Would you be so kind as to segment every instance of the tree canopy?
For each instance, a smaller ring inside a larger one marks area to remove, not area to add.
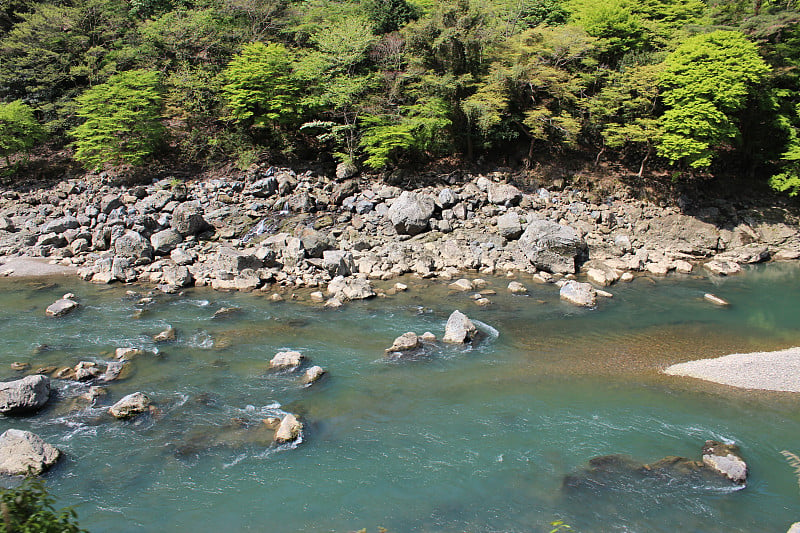
[[[773,186],[789,192],[796,191],[800,90],[800,12],[794,1],[660,0],[356,0],[8,0],[0,11],[0,104],[27,107],[57,146],[74,139],[75,158],[89,166],[145,163],[163,145],[185,162],[209,166],[231,157],[246,165],[258,158],[312,158],[324,161],[344,161],[375,169],[422,164],[440,157],[512,159],[531,166],[556,154],[615,160],[641,176],[649,168],[715,173],[745,168],[753,174],[774,175]],[[26,150],[43,136],[16,133],[16,144],[5,141],[3,154]]]

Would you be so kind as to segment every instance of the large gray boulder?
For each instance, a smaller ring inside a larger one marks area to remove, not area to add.
[[[47,222],[40,231],[45,234],[50,233],[55,233],[60,234],[69,229],[75,229],[80,227],[80,223],[75,217],[69,216],[58,218]]]
[[[61,454],[60,450],[45,442],[38,436],[30,432],[16,429],[7,429],[0,437],[0,474],[15,476],[27,475],[31,473],[36,475],[40,474],[56,463]]]
[[[431,197],[414,192],[404,191],[392,204],[387,213],[387,215],[398,234],[405,235],[416,235],[427,230],[429,226],[429,222],[434,212],[435,206],[435,201]]]
[[[263,267],[263,263],[255,254],[236,250],[229,247],[223,247],[218,250],[216,261],[216,265],[219,270],[236,273],[240,272],[246,269],[251,269],[256,270]]]
[[[150,241],[137,232],[132,230],[126,230],[124,234],[116,238],[114,242],[114,250],[116,255],[131,258],[137,258],[146,257],[152,259],[153,255],[153,248]]]
[[[10,415],[26,414],[37,410],[43,407],[49,399],[50,395],[50,381],[48,377],[43,375],[31,375],[18,380],[8,382],[0,383],[0,413]]]
[[[73,311],[79,307],[79,304],[70,298],[61,298],[46,308],[45,315],[52,317],[61,317]]]
[[[597,293],[590,283],[581,283],[574,280],[569,280],[560,288],[560,299],[579,306],[588,307],[592,307],[596,305]]]
[[[199,202],[195,201],[185,202],[180,204],[174,209],[171,222],[171,227],[183,236],[195,235],[207,229],[209,226],[203,216],[203,209]]]
[[[446,325],[444,337],[442,338],[443,342],[459,344],[468,342],[474,339],[478,335],[478,330],[471,320],[465,315],[456,309],[450,316]]]
[[[350,276],[357,270],[355,264],[352,253],[348,251],[338,250],[327,250],[323,252],[323,266],[328,273],[333,277],[340,276]]]
[[[501,205],[510,206],[519,204],[519,203],[522,198],[522,192],[514,186],[509,184],[495,183],[488,183],[487,192],[489,202],[496,205]]]
[[[546,220],[535,220],[530,222],[518,241],[521,250],[532,264],[539,269],[554,273],[576,273],[576,262],[586,257],[588,253],[588,248],[586,243],[574,229]]]
[[[368,279],[354,278],[350,277],[346,278],[342,276],[336,276],[330,282],[327,288],[327,294],[341,301],[351,300],[366,299],[373,297],[376,295]]]
[[[270,370],[285,371],[294,371],[298,369],[305,359],[304,355],[296,351],[285,351],[274,354],[276,355],[270,360],[269,367]]]
[[[110,414],[116,418],[121,419],[131,418],[148,410],[151,403],[150,397],[141,392],[135,392],[124,397],[109,408]]]
[[[168,254],[178,246],[183,240],[182,236],[176,231],[172,229],[167,229],[153,234],[150,239],[151,244],[155,253],[159,255],[164,255]]]
[[[523,232],[519,216],[517,213],[512,211],[499,216],[497,220],[497,229],[499,234],[504,238],[508,240],[518,239]]]

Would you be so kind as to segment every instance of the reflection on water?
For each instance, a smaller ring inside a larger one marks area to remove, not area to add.
[[[469,293],[453,293],[442,283],[408,280],[409,292],[331,310],[295,302],[273,303],[260,294],[228,294],[194,289],[178,295],[128,295],[125,288],[68,281],[1,281],[0,295],[0,367],[6,380],[22,375],[9,367],[13,361],[56,367],[111,360],[116,347],[143,347],[126,379],[110,383],[94,404],[82,398],[90,385],[55,380],[55,400],[34,418],[0,420],[0,428],[30,429],[66,451],[66,458],[46,478],[62,504],[76,504],[83,525],[94,531],[346,531],[383,526],[393,531],[549,531],[548,522],[561,517],[579,531],[782,531],[800,517],[795,480],[778,451],[797,448],[800,420],[797,395],[754,392],[659,374],[660,369],[675,362],[736,352],[778,349],[800,344],[800,267],[770,264],[734,278],[674,277],[652,283],[644,278],[611,287],[614,297],[590,311],[559,302],[557,288],[519,279],[531,289],[527,296],[507,294],[505,279],[490,279],[492,306],[476,307]],[[742,491],[692,476],[646,475],[621,467],[573,485],[564,478],[582,472],[593,457],[624,455],[640,466],[672,455],[697,460],[706,439],[733,440],[740,445],[753,473]],[[414,361],[386,360],[383,350],[405,331],[442,333],[453,309],[461,309],[491,333],[473,347],[439,345]],[[269,360],[278,350],[298,350],[330,372],[330,378],[306,390],[296,375],[267,372]],[[306,441],[296,447],[276,447],[263,420],[287,412],[299,414],[306,426]],[[157,411],[126,423],[111,419],[105,409],[116,400],[139,389],[153,397]],[[75,292],[84,307],[62,320],[45,319],[44,308],[66,292]],[[178,332],[176,342],[155,345],[151,337],[171,325]],[[704,292],[713,292],[733,304],[726,310],[703,301]],[[238,312],[214,319],[215,312],[236,307]]]

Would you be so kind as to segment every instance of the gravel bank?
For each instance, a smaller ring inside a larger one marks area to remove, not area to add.
[[[673,365],[664,370],[665,374],[696,378],[717,383],[750,389],[789,392],[800,392],[800,346],[784,350],[769,352],[757,352],[742,354],[732,354],[717,358],[697,360]]]

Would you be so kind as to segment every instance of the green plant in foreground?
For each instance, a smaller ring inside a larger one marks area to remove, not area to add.
[[[19,487],[0,490],[0,533],[88,533],[87,530],[81,529],[77,522],[77,513],[70,507],[58,510],[54,508],[55,498],[49,494],[43,481],[36,477],[27,477]]]
[[[557,533],[568,530],[570,530],[573,528],[561,520],[557,520],[550,523],[551,526],[554,526],[552,530],[548,533]]]

